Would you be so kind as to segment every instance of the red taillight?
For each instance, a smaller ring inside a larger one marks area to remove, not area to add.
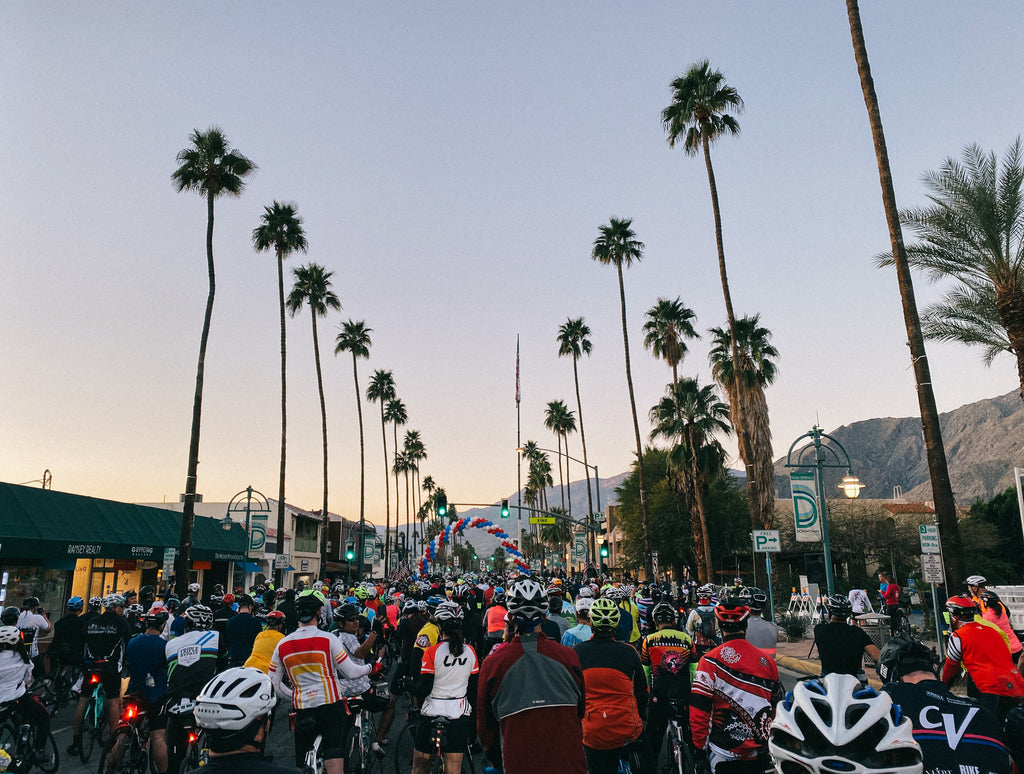
[[[90,680],[90,684],[96,684],[100,682],[100,675],[95,673],[91,676]]]
[[[190,732],[188,738],[188,743],[191,744],[195,743],[198,738],[198,735],[194,732]]]
[[[130,720],[137,716],[138,710],[136,706],[132,705],[126,705],[124,716],[126,720]]]

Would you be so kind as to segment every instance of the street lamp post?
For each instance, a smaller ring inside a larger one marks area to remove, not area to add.
[[[570,460],[594,470],[597,507],[597,512],[601,514],[600,487],[600,479],[597,465],[592,465],[576,458],[567,453],[540,447],[535,447],[540,451],[556,454],[560,454]],[[597,527],[590,525],[596,514],[588,514],[586,521],[587,535],[586,549],[588,565],[596,560],[596,537]],[[521,458],[525,450],[520,446],[517,451]]]
[[[246,538],[243,568],[243,579],[247,576],[249,561],[249,553],[251,546],[250,521],[253,511],[270,514],[270,507],[266,497],[261,492],[255,491],[251,485],[235,495],[229,502],[225,517],[219,521],[224,531],[229,531],[235,522],[231,515],[234,512],[245,512],[245,534]],[[278,538],[281,544],[278,549],[278,555],[283,551],[283,536]],[[252,507],[254,499],[258,507]],[[263,545],[265,544],[265,535]]]
[[[785,468],[814,468],[816,473],[816,487],[818,502],[818,512],[820,519],[828,596],[834,595],[834,580],[832,564],[827,505],[824,490],[823,469],[845,469],[847,473],[839,486],[847,498],[856,498],[863,486],[853,472],[849,456],[843,446],[833,437],[823,432],[816,424],[812,429],[795,440],[788,450]],[[794,460],[794,451],[805,438],[811,442],[803,446],[796,455]],[[814,462],[805,462],[805,455],[813,449]]]

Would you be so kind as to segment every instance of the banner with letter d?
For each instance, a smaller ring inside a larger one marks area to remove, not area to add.
[[[799,542],[817,542],[822,540],[819,503],[817,498],[816,471],[792,471],[790,475],[795,519],[795,539]]]

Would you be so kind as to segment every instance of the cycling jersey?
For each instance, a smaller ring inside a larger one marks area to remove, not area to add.
[[[672,627],[668,627],[649,634],[643,641],[640,654],[642,663],[650,680],[653,693],[664,699],[686,700],[690,690],[689,671],[689,664],[693,656],[693,643],[689,635]]]
[[[431,691],[424,700],[421,709],[421,714],[430,717],[443,717],[454,719],[472,714],[472,707],[467,695],[467,688],[471,676],[479,673],[480,666],[475,650],[468,644],[464,645],[462,653],[458,656],[452,655],[449,641],[443,641],[428,648],[423,655],[421,673],[434,676]]]
[[[191,630],[165,644],[165,653],[167,664],[167,683],[168,693],[174,701],[185,698],[195,699],[209,680],[216,674],[219,646],[219,633],[215,631]]]
[[[81,665],[83,657],[84,639],[85,630],[83,617],[70,613],[53,624],[54,636],[47,653],[51,660],[57,659],[64,664],[72,664]]]
[[[593,634],[590,624],[579,624],[567,630],[562,636],[561,644],[567,647],[573,647],[592,638]]]
[[[857,676],[862,669],[863,656],[865,647],[872,644],[869,635],[861,628],[837,620],[815,625],[814,636],[821,662],[821,674],[839,673]]]
[[[50,624],[44,616],[29,610],[24,610],[20,612],[17,623],[17,627],[22,633],[23,640],[29,647],[29,654],[30,658],[35,658],[39,655],[38,644],[39,634],[50,630]]]
[[[86,623],[84,638],[84,657],[86,662],[105,661],[115,663],[119,672],[124,658],[124,650],[130,635],[129,625],[125,618],[112,611],[108,611],[91,619]]]
[[[741,637],[731,637],[699,660],[691,693],[690,722],[694,745],[699,749],[708,749],[713,765],[718,760],[752,759],[767,752],[768,732],[776,704],[783,699],[783,690],[776,664],[761,651]]]
[[[901,683],[886,685],[883,689],[912,721],[914,739],[921,745],[925,774],[943,774],[947,772],[971,772],[975,774],[1010,774],[1010,759],[1008,750],[1000,740],[1000,727],[996,716],[969,698],[953,696],[939,680],[927,680],[915,684]]]
[[[440,638],[440,631],[435,623],[427,621],[419,631],[416,636],[414,643],[414,648],[423,651],[437,643]]]
[[[257,635],[254,641],[251,654],[243,666],[261,669],[265,674],[269,672],[272,657],[277,644],[285,635],[280,631],[268,628]]]
[[[370,680],[368,675],[360,675],[353,678],[344,677],[339,679],[339,684],[342,695],[348,697],[358,696],[365,692],[370,690]],[[335,634],[349,656],[349,660],[358,665],[364,665],[364,660],[356,657],[355,652],[360,648],[361,644],[355,635],[342,631]]]
[[[777,653],[778,631],[777,625],[756,615],[752,615],[749,619],[745,637],[751,643],[766,653],[769,657],[774,659]]]
[[[167,668],[165,650],[166,643],[158,634],[142,634],[128,642],[126,659],[130,678],[126,693],[141,695],[149,705],[164,695],[167,690]]]
[[[505,626],[505,618],[507,614],[507,610],[504,606],[498,605],[493,605],[485,611],[485,627],[488,638],[495,639],[501,639]]]
[[[946,661],[942,671],[942,681],[948,685],[959,672],[961,662],[980,692],[999,696],[1024,697],[1024,678],[1013,664],[1008,650],[997,629],[974,622],[970,622],[962,625],[950,635],[947,645]]]
[[[583,720],[583,743],[588,747],[601,750],[609,750],[621,748],[638,738],[642,730],[641,718],[646,708],[648,697],[646,677],[636,649],[603,635],[580,644],[575,648],[583,672],[586,704]]]
[[[356,665],[349,660],[348,655],[338,638],[320,630],[314,625],[303,625],[279,642],[272,657],[269,673],[278,695],[288,695],[287,690],[283,688],[283,680],[286,672],[292,685],[291,698],[296,709],[307,709],[337,702],[343,697],[335,671],[340,671],[347,677],[357,677],[371,672],[371,665]]]

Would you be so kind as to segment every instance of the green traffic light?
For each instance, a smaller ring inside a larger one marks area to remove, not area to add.
[[[509,502],[507,499],[503,499],[501,505],[501,518],[508,518],[510,513],[509,506]]]
[[[609,554],[608,548],[606,544],[602,544],[600,548],[600,556],[603,558],[607,558]]]

